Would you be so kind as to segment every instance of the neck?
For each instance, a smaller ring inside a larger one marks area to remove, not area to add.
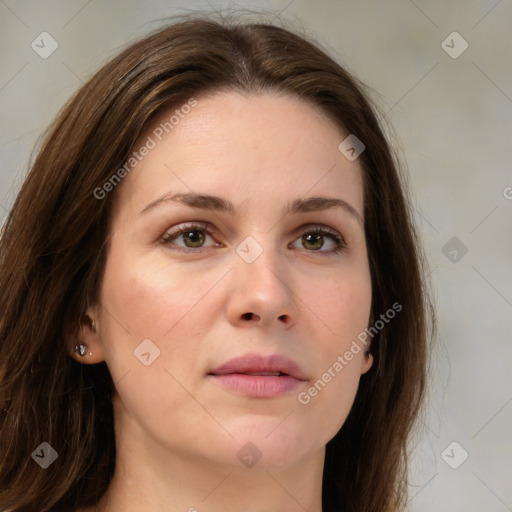
[[[141,512],[145,510],[155,512],[225,512],[231,510],[243,510],[247,512],[321,512],[322,479],[325,450],[297,462],[293,466],[279,469],[254,466],[250,468],[218,465],[214,462],[173,450],[171,454],[160,447],[152,447],[151,442],[127,444],[121,435],[117,441],[116,470],[110,486],[100,503],[98,512]]]

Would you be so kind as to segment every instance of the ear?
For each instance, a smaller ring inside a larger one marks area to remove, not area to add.
[[[68,350],[68,354],[79,363],[94,364],[104,361],[104,353],[100,335],[99,315],[97,313],[96,308],[91,307],[77,320],[77,324],[68,326],[65,332],[66,345]],[[82,357],[75,349],[75,347],[82,344],[85,345],[85,353]]]
[[[371,347],[371,339],[370,342],[365,342],[365,352],[362,359],[361,364],[361,375],[369,371],[373,364],[373,356],[370,351]],[[370,311],[370,316],[368,326],[373,325],[374,323],[373,307]]]
[[[361,375],[369,371],[373,364],[373,356],[369,351],[369,347],[363,356],[363,358],[361,364]]]

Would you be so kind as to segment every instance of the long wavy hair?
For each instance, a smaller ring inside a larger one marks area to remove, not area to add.
[[[409,439],[424,400],[430,341],[434,340],[435,316],[426,279],[426,261],[408,201],[408,186],[384,133],[367,89],[308,37],[270,23],[243,23],[202,17],[179,20],[129,46],[99,70],[63,108],[46,135],[3,227],[0,247],[0,505],[3,510],[40,512],[70,510],[96,504],[109,486],[115,467],[116,450],[111,397],[114,385],[105,362],[83,366],[70,357],[65,343],[70,332],[78,337],[78,328],[88,307],[97,302],[108,246],[108,235],[115,190],[99,201],[95,194],[128,159],[135,142],[159,114],[182,104],[186,99],[221,90],[255,94],[277,92],[293,95],[318,107],[346,133],[355,134],[367,147],[358,158],[363,170],[365,230],[372,284],[372,315],[375,319],[397,301],[404,309],[373,338],[371,349],[375,361],[370,371],[362,376],[355,401],[343,426],[326,447],[322,497],[323,512],[379,512],[404,510],[407,498]],[[59,456],[47,470],[34,462],[32,453],[43,442],[49,442]]]

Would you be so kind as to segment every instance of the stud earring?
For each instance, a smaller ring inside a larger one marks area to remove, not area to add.
[[[86,352],[86,345],[84,344],[79,344],[81,345],[76,345],[74,349],[80,356],[84,356]]]

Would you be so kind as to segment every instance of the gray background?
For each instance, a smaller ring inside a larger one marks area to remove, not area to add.
[[[0,104],[2,119],[0,130],[0,224],[11,205],[28,167],[31,152],[47,125],[67,99],[104,61],[129,42],[160,26],[158,20],[194,9],[206,11],[240,7],[267,11],[266,21],[276,16],[290,27],[303,28],[333,56],[375,90],[374,97],[395,133],[389,132],[407,166],[415,215],[424,241],[439,318],[439,336],[432,367],[430,400],[412,455],[409,510],[443,512],[492,510],[497,512],[512,510],[512,388],[511,383],[512,255],[511,228],[512,202],[511,141],[512,103],[512,0],[458,1],[397,0],[385,1],[283,0],[228,3],[216,1],[120,1],[80,0],[26,1],[0,0],[1,73],[0,78]],[[59,43],[56,51],[44,60],[30,46],[45,30]],[[448,37],[455,30],[470,46],[460,55],[464,42],[457,35]],[[465,452],[470,455],[461,465]]]

